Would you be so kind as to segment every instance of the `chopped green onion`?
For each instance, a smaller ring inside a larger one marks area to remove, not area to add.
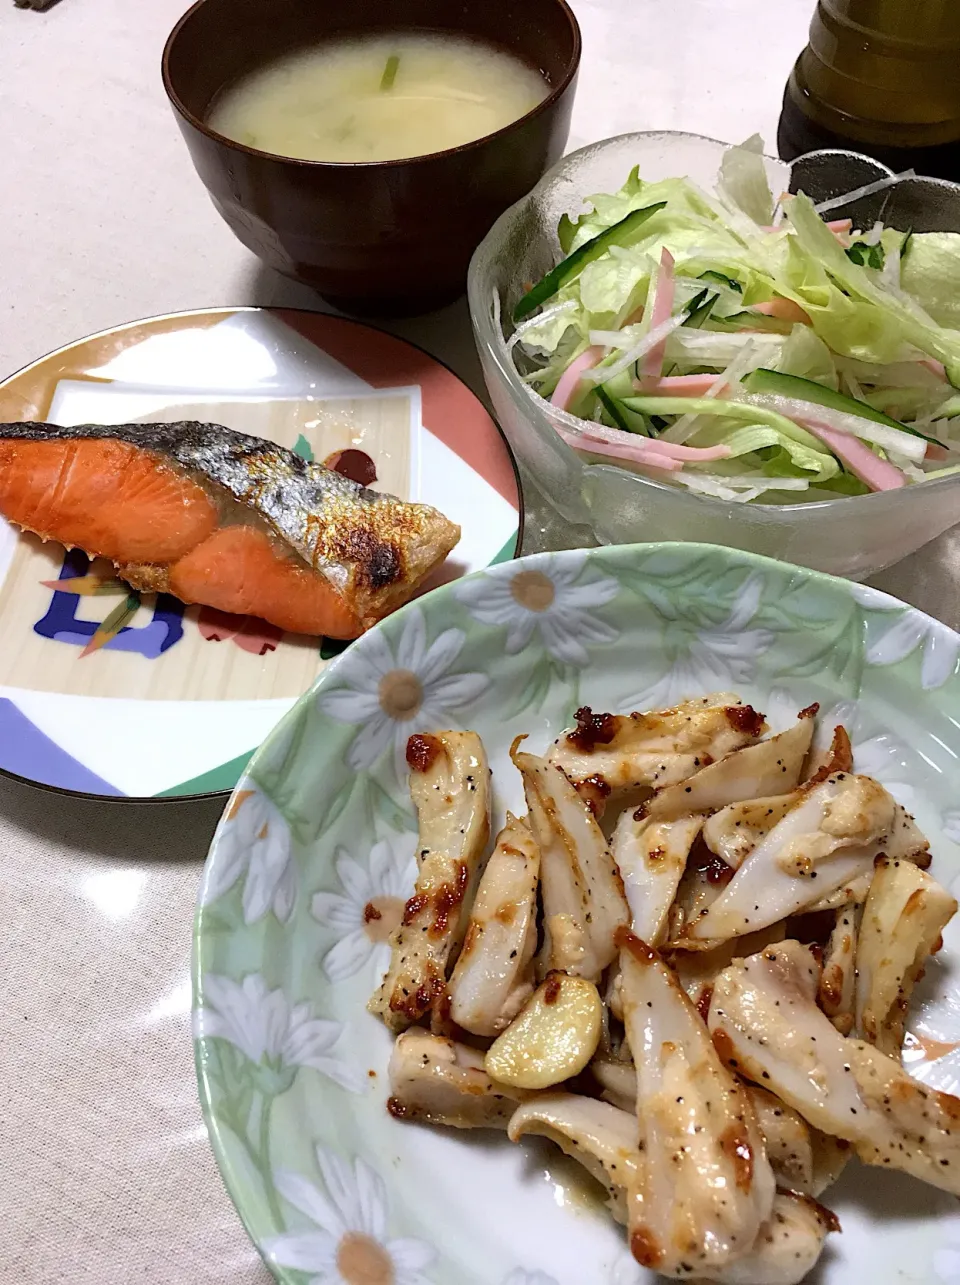
[[[397,74],[400,60],[398,55],[393,54],[388,57],[384,71],[382,75],[379,88],[381,92],[387,92],[393,88]]]

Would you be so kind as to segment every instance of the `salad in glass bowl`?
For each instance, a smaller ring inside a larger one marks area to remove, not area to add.
[[[960,234],[899,231],[875,219],[865,228],[831,213],[897,184],[905,176],[888,176],[818,204],[802,193],[773,195],[759,137],[723,153],[713,193],[689,177],[645,178],[637,165],[617,192],[588,196],[586,212],[558,220],[559,262],[524,290],[501,319],[508,358],[520,380],[549,405],[549,421],[562,439],[588,461],[610,463],[701,496],[756,506],[807,504],[911,487],[960,472],[960,314]]]

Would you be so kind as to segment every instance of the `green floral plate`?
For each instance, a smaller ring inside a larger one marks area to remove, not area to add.
[[[203,1108],[224,1181],[253,1240],[279,1281],[299,1285],[634,1285],[648,1278],[626,1253],[622,1231],[585,1200],[566,1165],[549,1147],[512,1146],[503,1136],[459,1133],[397,1123],[384,1111],[389,1035],[363,1008],[387,961],[384,940],[412,886],[415,831],[401,764],[403,747],[413,731],[461,725],[480,731],[491,757],[499,812],[521,803],[522,791],[506,754],[514,735],[528,731],[534,748],[548,743],[582,702],[597,708],[644,709],[720,689],[735,689],[781,727],[814,699],[852,731],[858,764],[909,805],[934,844],[938,877],[950,885],[960,872],[960,638],[946,627],[876,591],[735,551],[687,543],[545,553],[488,569],[410,604],[352,646],[326,671],[255,756],[218,829],[204,876],[196,925],[194,986],[196,1057]],[[815,1278],[822,1285],[851,1281],[960,1284],[960,1221],[955,1200],[903,1177],[852,1165],[828,1198],[843,1221]],[[940,1088],[960,1086],[959,932],[927,975],[907,1052],[915,1073]],[[381,917],[364,916],[371,901]]]

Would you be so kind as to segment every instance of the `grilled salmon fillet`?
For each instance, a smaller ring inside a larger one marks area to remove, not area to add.
[[[26,422],[0,424],[0,514],[25,531],[112,560],[120,576],[136,589],[171,593],[183,601],[262,618],[285,631],[347,639],[356,637],[405,602],[458,542],[461,529],[433,508],[375,492],[271,442],[213,424],[195,423],[60,426]]]

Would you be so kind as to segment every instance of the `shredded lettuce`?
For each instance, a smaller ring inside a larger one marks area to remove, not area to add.
[[[960,233],[935,232],[914,234],[911,239],[909,252],[901,263],[901,288],[918,300],[929,315],[941,326],[960,330]]]
[[[566,368],[590,348],[595,369],[586,368],[561,407],[567,430],[580,419],[693,447],[726,446],[726,457],[710,462],[688,459],[667,481],[722,498],[769,503],[863,494],[869,489],[834,453],[850,454],[830,433],[854,433],[864,448],[886,462],[883,469],[866,469],[872,487],[891,485],[892,463],[910,485],[953,471],[960,449],[960,234],[903,232],[881,225],[853,234],[831,230],[805,195],[781,198],[776,217],[760,139],[755,136],[724,154],[714,196],[684,177],[647,181],[634,169],[618,192],[589,197],[581,214],[564,216],[557,231],[564,258],[575,257],[569,273],[560,266],[518,304],[508,347],[524,382],[542,397],[552,397]],[[759,368],[806,380],[891,416],[908,430],[823,408],[814,393],[765,405],[738,383]],[[634,356],[643,353],[662,263],[670,264],[672,313],[658,328],[667,338],[651,348],[659,373]],[[576,252],[599,236],[602,242],[578,257]]]
[[[745,214],[761,226],[770,225],[773,214],[773,201],[763,159],[763,139],[756,134],[739,146],[728,149],[722,158],[718,187],[721,194],[726,196]]]
[[[593,209],[574,219],[566,214],[561,220],[557,233],[565,256],[622,220],[631,212],[667,200],[675,217],[685,213],[707,222],[716,221],[712,208],[699,195],[696,188],[685,179],[669,179],[656,182],[645,182],[639,176],[639,167],[635,167],[622,188],[615,194],[596,194],[585,199]]]
[[[771,477],[782,476],[807,477],[811,481],[818,483],[835,476],[841,471],[837,459],[818,444],[816,448],[806,446],[789,434],[769,425],[753,424],[732,429],[721,420],[701,430],[687,441],[689,445],[698,447],[725,444],[730,450],[732,458],[758,452],[758,466],[763,473]],[[738,462],[738,471],[743,472],[742,462]]]
[[[827,345],[808,325],[796,324],[782,345],[776,367],[778,371],[815,381],[835,390],[840,386],[835,361]]]
[[[800,194],[788,204],[787,216],[796,234],[797,244],[810,259],[819,263],[835,284],[834,289],[842,287],[848,302],[873,305],[872,311],[887,330],[890,338],[898,337],[902,343],[912,344],[945,364],[960,369],[960,332],[941,327],[906,295],[897,295],[879,285],[869,271],[849,259],[836,239],[817,214],[808,198]],[[896,358],[885,356],[879,360],[889,361]],[[853,352],[847,352],[848,356],[859,356]],[[796,301],[804,305],[802,297]]]
[[[675,398],[655,396],[639,396],[625,399],[625,405],[643,414],[661,417],[671,415],[691,414],[716,416],[729,421],[764,425],[772,428],[794,441],[815,451],[822,449],[818,439],[797,424],[774,411],[765,408],[718,398]]]

